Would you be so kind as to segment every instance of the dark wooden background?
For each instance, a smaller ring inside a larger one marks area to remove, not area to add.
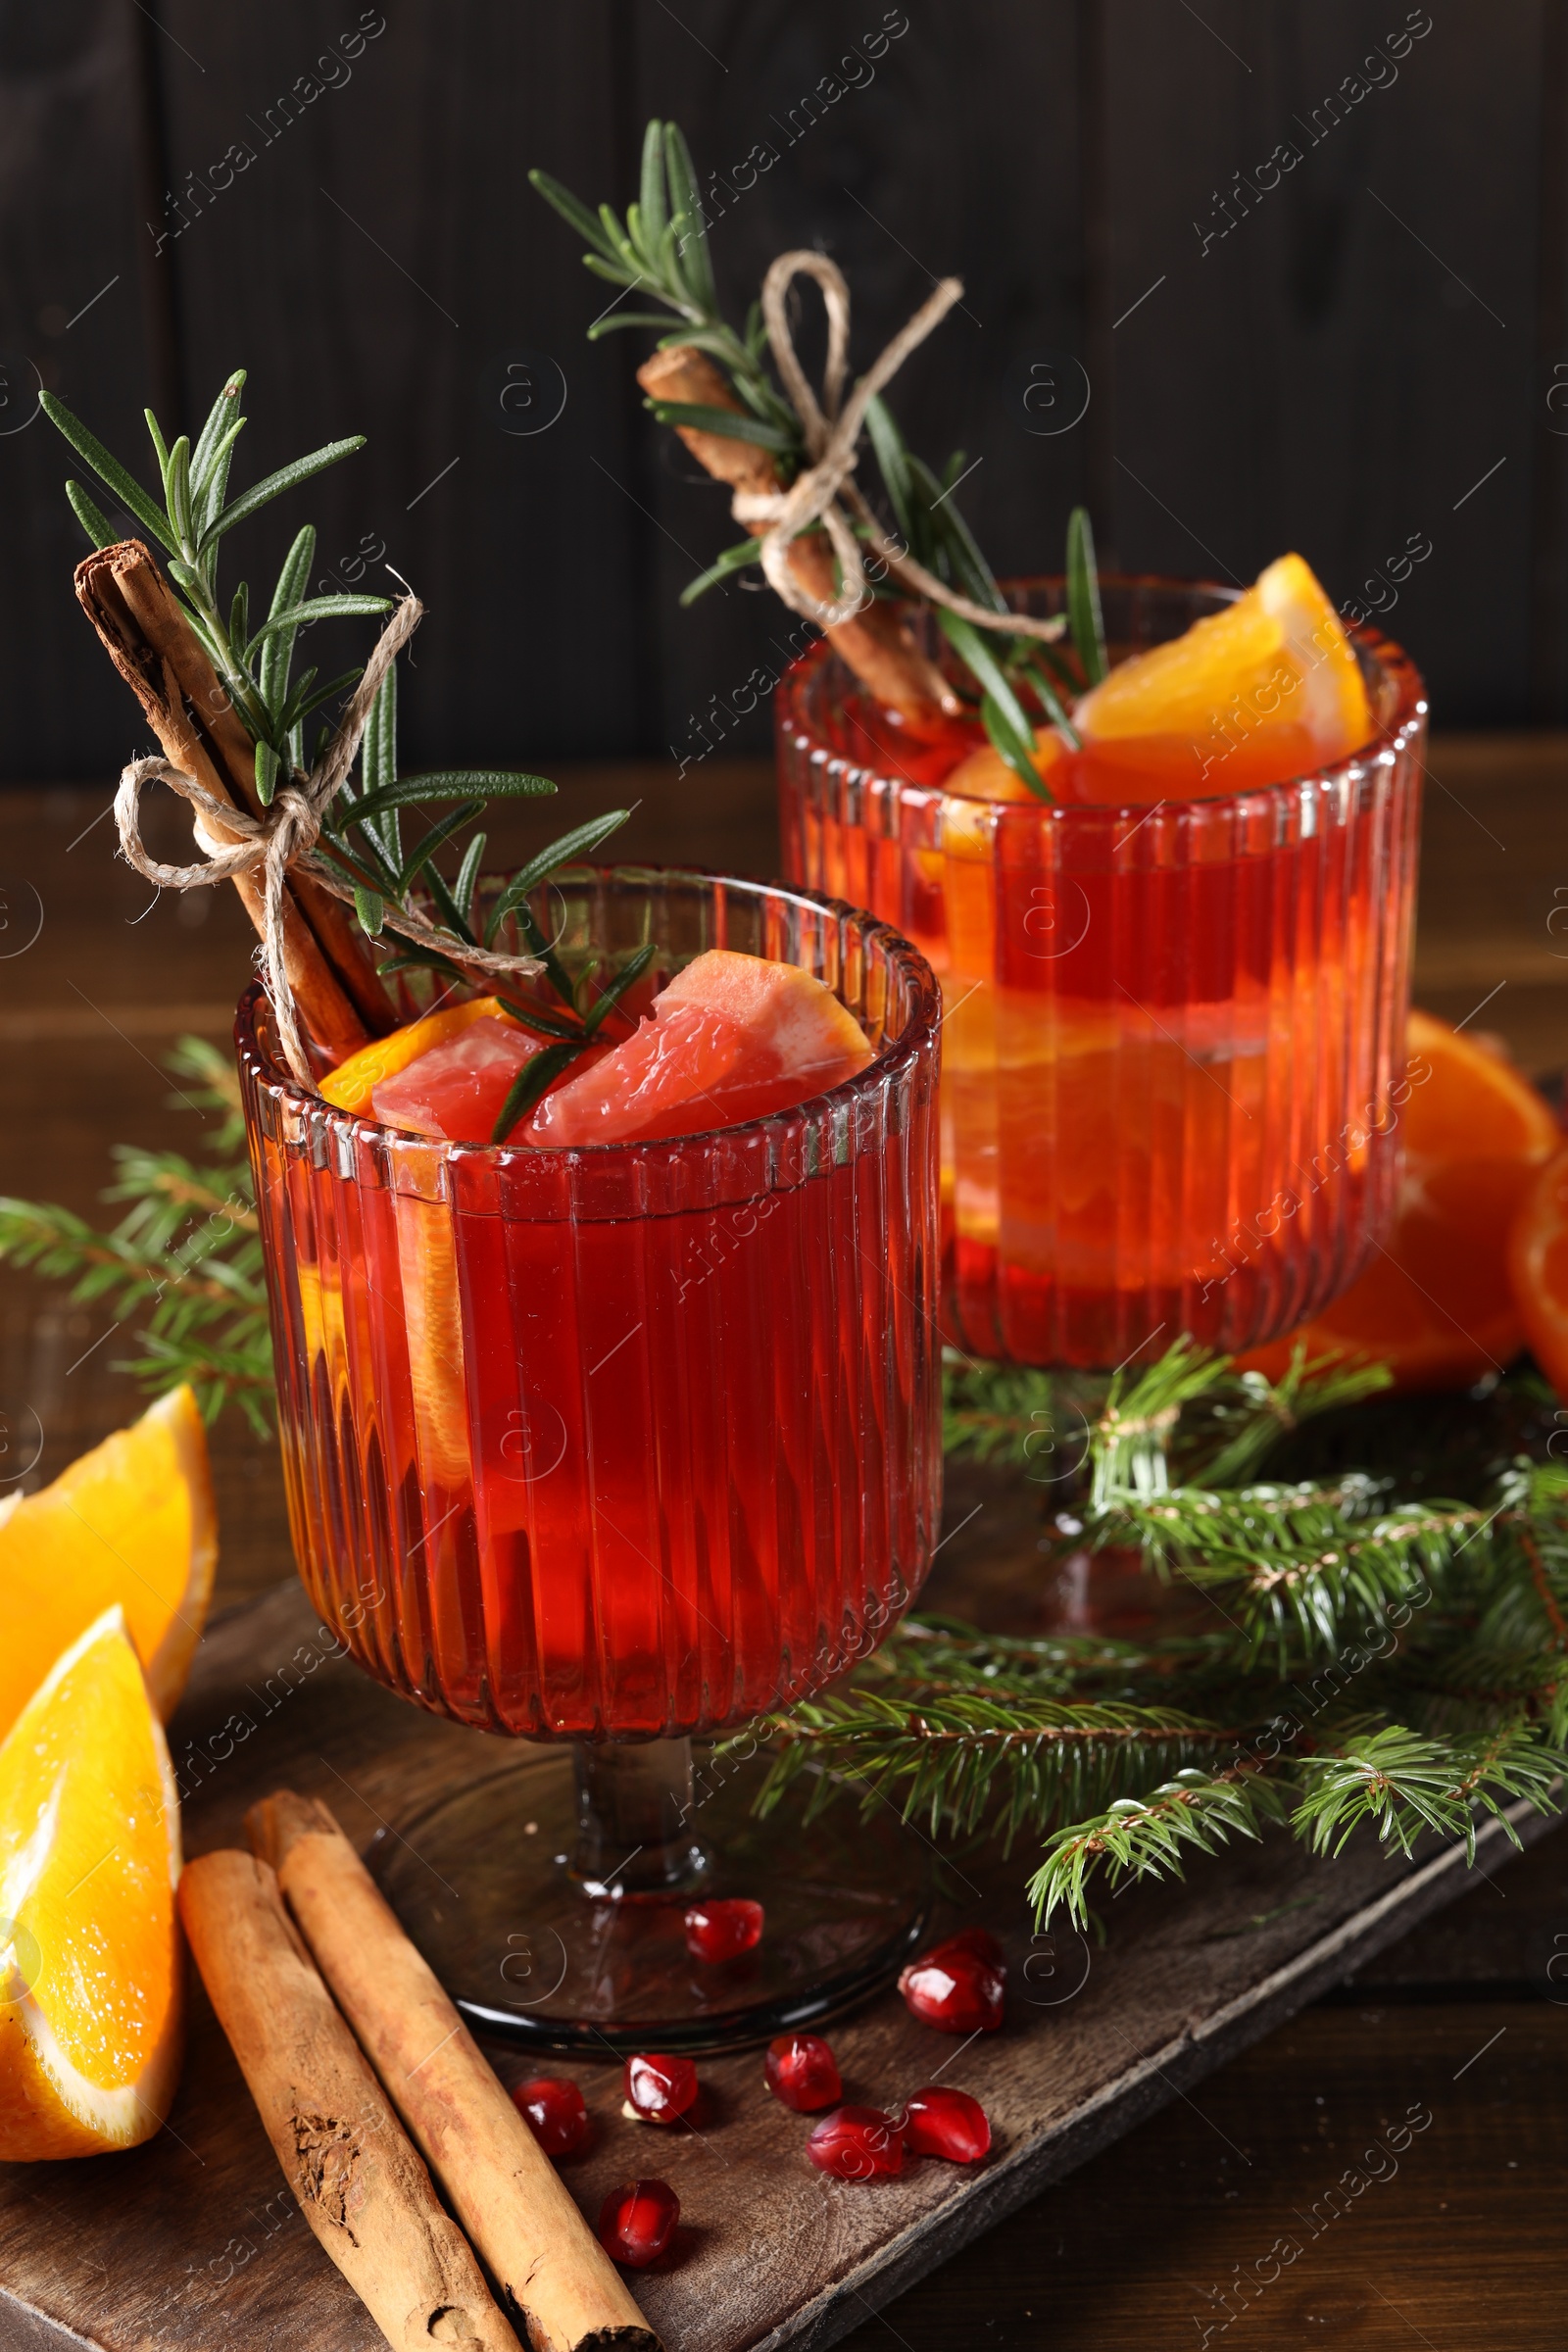
[[[0,0],[0,775],[42,779],[109,773],[132,748],[134,719],[69,596],[79,535],[61,495],[67,455],[33,406],[38,378],[67,395],[118,452],[143,460],[142,403],[193,427],[230,366],[248,364],[253,423],[239,480],[333,435],[365,429],[368,452],[254,526],[235,552],[254,582],[308,514],[320,523],[319,571],[344,577],[367,543],[415,582],[431,607],[405,708],[414,756],[498,759],[760,748],[766,714],[726,720],[723,704],[787,636],[774,601],[739,588],[682,615],[679,585],[734,534],[718,499],[642,412],[629,374],[648,338],[583,339],[605,293],[524,179],[537,162],[591,198],[627,199],[644,119],[678,116],[704,172],[731,175],[760,141],[777,155],[714,223],[720,280],[738,310],[779,248],[820,242],[852,275],[860,365],[945,270],[964,275],[966,303],[906,370],[897,401],[918,447],[983,459],[961,497],[999,567],[1049,565],[1072,499],[1089,498],[1104,547],[1125,564],[1245,577],[1294,544],[1344,600],[1416,532],[1433,542],[1388,623],[1422,659],[1443,723],[1507,725],[1568,716],[1568,389],[1567,236],[1568,28],[1548,0]],[[507,364],[530,356],[541,404],[560,369],[566,406],[547,430],[510,433],[495,391]],[[1221,237],[1223,193],[1288,139],[1303,160]],[[886,16],[908,25],[807,127],[807,100]],[[1431,22],[1401,60],[1363,66],[1403,25]],[[1053,369],[1056,408],[1024,407],[1031,368]]]

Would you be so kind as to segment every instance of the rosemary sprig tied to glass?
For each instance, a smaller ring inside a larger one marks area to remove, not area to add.
[[[492,1140],[501,1143],[558,1074],[592,1045],[605,1018],[647,962],[633,958],[611,985],[598,991],[590,970],[574,986],[555,954],[536,909],[537,896],[560,867],[592,856],[630,814],[618,808],[575,827],[545,848],[487,902],[480,882],[488,835],[477,826],[491,801],[552,795],[555,783],[530,772],[450,769],[401,775],[397,748],[397,671],[390,666],[368,713],[357,781],[351,770],[329,803],[316,852],[348,888],[362,937],[390,951],[373,963],[378,981],[421,969],[448,989],[485,987],[546,1043],[519,1073]],[[248,583],[221,597],[218,577],[220,544],[234,526],[364,445],[364,435],[333,441],[228,497],[230,466],[245,418],[238,408],[246,371],[227,377],[195,443],[182,433],[170,444],[151,409],[146,412],[161,492],[153,497],[58,397],[43,395],[45,413],[126,513],[164,551],[183,619],[217,676],[223,704],[241,720],[253,754],[255,801],[266,810],[281,785],[305,780],[307,722],[345,704],[366,671],[361,662],[322,681],[317,665],[294,669],[303,632],[325,622],[387,616],[394,600],[370,594],[309,594],[317,532],[309,523],[297,531],[261,620],[254,620]],[[534,990],[477,981],[475,951],[494,951],[510,925],[538,971]],[[66,492],[95,550],[115,548],[116,531],[90,492],[73,478]],[[422,919],[419,942],[387,934],[388,909]],[[439,808],[444,812],[406,842],[404,818]],[[317,760],[333,735],[331,719],[318,719]],[[397,1019],[388,998],[384,1029]]]
[[[752,486],[759,473],[724,456],[724,442],[756,450],[779,486],[788,487],[809,462],[803,421],[768,368],[769,341],[760,303],[753,302],[738,331],[720,308],[691,156],[678,126],[654,121],[645,131],[639,199],[621,217],[606,203],[595,213],[542,170],[528,174],[535,189],[586,241],[585,265],[593,273],[638,297],[638,307],[616,309],[588,327],[590,340],[625,327],[661,329],[660,352],[702,355],[688,379],[702,385],[706,368],[723,397],[686,399],[662,396],[659,373],[642,370],[652,414],[676,430],[716,476],[736,486]],[[1043,801],[1053,800],[1035,760],[1036,727],[1054,725],[1071,749],[1080,748],[1070,705],[1104,676],[1107,662],[1091,519],[1082,506],[1072,512],[1066,531],[1066,611],[1061,643],[982,626],[937,605],[936,619],[959,663],[962,699],[977,710],[990,741],[1010,769]],[[866,434],[878,470],[891,531],[906,554],[945,584],[1004,620],[1009,605],[953,495],[967,464],[961,449],[938,471],[909,449],[886,400],[878,393],[866,410]],[[754,535],[724,550],[683,592],[683,605],[760,559],[760,539]],[[899,579],[899,565],[871,563],[866,573],[875,600],[906,614],[923,600]],[[860,664],[856,637],[829,629],[845,658],[887,702],[890,675],[881,644],[874,671]],[[930,692],[909,643],[903,712]],[[825,571],[836,595],[843,586],[837,564]],[[806,538],[823,545],[820,523]]]

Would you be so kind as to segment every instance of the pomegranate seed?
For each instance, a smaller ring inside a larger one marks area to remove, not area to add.
[[[913,2017],[941,2031],[957,2034],[998,2030],[1003,2024],[1004,1971],[967,1949],[955,1949],[951,1943],[924,1953],[903,1971],[898,1985]]]
[[[652,2053],[635,2055],[626,2062],[624,2081],[627,2099],[641,2120],[661,2124],[672,2124],[695,2103],[699,2086],[696,2068],[690,2060],[677,2056]]]
[[[685,1910],[684,1921],[687,1946],[693,1957],[708,1964],[730,1960],[754,1948],[761,1938],[764,1917],[762,1904],[747,1898],[726,1898],[703,1902]]]
[[[1006,1963],[1003,1947],[994,1934],[983,1928],[975,1927],[960,1931],[939,1942],[925,1957],[941,1957],[950,1953],[964,1953],[983,1961],[1005,1977]]]
[[[553,2158],[577,2154],[587,2145],[590,2134],[588,2112],[578,2084],[568,2078],[536,2078],[514,2086],[512,2097],[528,2122],[541,2148]]]
[[[859,2180],[900,2175],[904,2170],[905,2144],[902,2127],[880,2109],[847,2104],[815,2126],[807,2143],[808,2158],[817,2169],[843,2180]]]
[[[931,2086],[914,2094],[907,2103],[904,2119],[906,2142],[911,2152],[944,2158],[958,2163],[977,2163],[991,2146],[991,2129],[982,2105],[970,2095],[955,2089]]]
[[[829,2044],[817,2035],[801,2033],[780,2034],[769,2043],[764,2060],[765,2077],[769,2089],[786,2107],[798,2112],[810,2112],[831,2106],[843,2098],[840,2072]]]
[[[599,2241],[612,2260],[629,2267],[642,2268],[653,2262],[667,2248],[680,2217],[679,2199],[664,2181],[651,2178],[622,2184],[606,2199],[601,2211],[598,2230]]]

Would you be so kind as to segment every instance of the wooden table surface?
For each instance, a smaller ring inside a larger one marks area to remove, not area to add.
[[[1428,2346],[1446,2352],[1560,2352],[1560,2130],[1568,2040],[1568,1983],[1554,1983],[1553,1953],[1568,1953],[1568,1836],[1556,1833],[1375,1963],[1368,1977],[1308,2010],[957,2257],[849,2339],[856,2348],[1048,2345],[1055,2352],[1225,2342],[1228,2352],[1300,2345]],[[161,900],[114,858],[109,783],[0,795],[0,1192],[58,1200],[91,1215],[119,1140],[200,1152],[197,1118],[175,1103],[159,1056],[187,1029],[224,1038],[253,942],[232,892]],[[1415,997],[1434,1012],[1500,1034],[1532,1073],[1558,1071],[1568,1059],[1568,734],[1434,739],[1425,821]],[[0,1437],[42,1423],[33,1486],[138,1408],[108,1316],[8,1268],[0,1284]],[[610,806],[641,804],[622,837],[626,854],[765,873],[777,863],[768,767],[713,760],[676,779],[671,762],[607,763],[562,772],[557,830]],[[230,1415],[213,1438],[223,1545],[217,1606],[258,1594],[290,1571],[276,1459]],[[1421,2106],[1433,2121],[1396,2158],[1387,2152],[1386,2126]],[[182,827],[173,814],[153,829],[159,854],[179,855]],[[541,837],[533,815],[527,832],[492,838],[498,858]]]

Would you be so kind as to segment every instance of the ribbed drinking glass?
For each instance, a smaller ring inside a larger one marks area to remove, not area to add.
[[[675,1141],[548,1151],[429,1141],[335,1109],[288,1077],[259,987],[242,1000],[236,1033],[271,1305],[283,1462],[296,1558],[315,1604],[368,1672],[403,1696],[466,1724],[538,1741],[644,1742],[640,1755],[581,1746],[569,1844],[577,1888],[618,1895],[713,1886],[725,1856],[693,1835],[690,1734],[712,1733],[808,1694],[879,1641],[913,1597],[929,1563],[940,1506],[939,1353],[935,1337],[939,992],[921,956],[871,916],[795,891],[668,870],[574,868],[558,875],[536,909],[568,972],[610,977],[649,943],[658,986],[710,947],[767,956],[810,970],[857,1015],[876,1052],[861,1074],[793,1111]],[[517,1922],[516,1869],[488,1799],[475,1816],[421,1828],[417,1844],[449,1880],[466,1867],[465,1937],[483,1945],[488,1863],[463,1841],[502,1849],[494,1917]],[[633,2003],[666,2036],[701,2031],[678,1999],[650,2013],[655,1962],[608,1994],[601,1947],[596,1978],[567,1990],[598,2031]],[[513,1976],[442,1949],[439,1924],[424,1926],[474,2014],[522,2018]],[[789,1963],[781,1917],[766,1986],[776,2002],[835,1977],[833,1938]],[[914,1913],[905,1895],[838,1953],[851,1977],[906,1939]],[[533,1819],[545,1802],[531,1782],[517,1803]]]
[[[889,729],[824,642],[799,660],[778,690],[777,730],[786,872],[794,879],[863,904],[918,944],[939,975],[947,1008],[942,1091],[943,1314],[952,1336],[982,1356],[1105,1368],[1184,1333],[1232,1350],[1266,1342],[1316,1312],[1353,1280],[1394,1212],[1426,707],[1419,675],[1396,646],[1360,626],[1351,632],[1377,730],[1364,750],[1311,776],[1220,798],[1125,808],[983,802],[943,789],[961,745],[932,754]],[[1113,660],[1175,635],[1231,600],[1228,590],[1157,580],[1105,581],[1102,602]],[[1061,583],[1041,581],[1015,592],[1030,612],[1060,612]]]

